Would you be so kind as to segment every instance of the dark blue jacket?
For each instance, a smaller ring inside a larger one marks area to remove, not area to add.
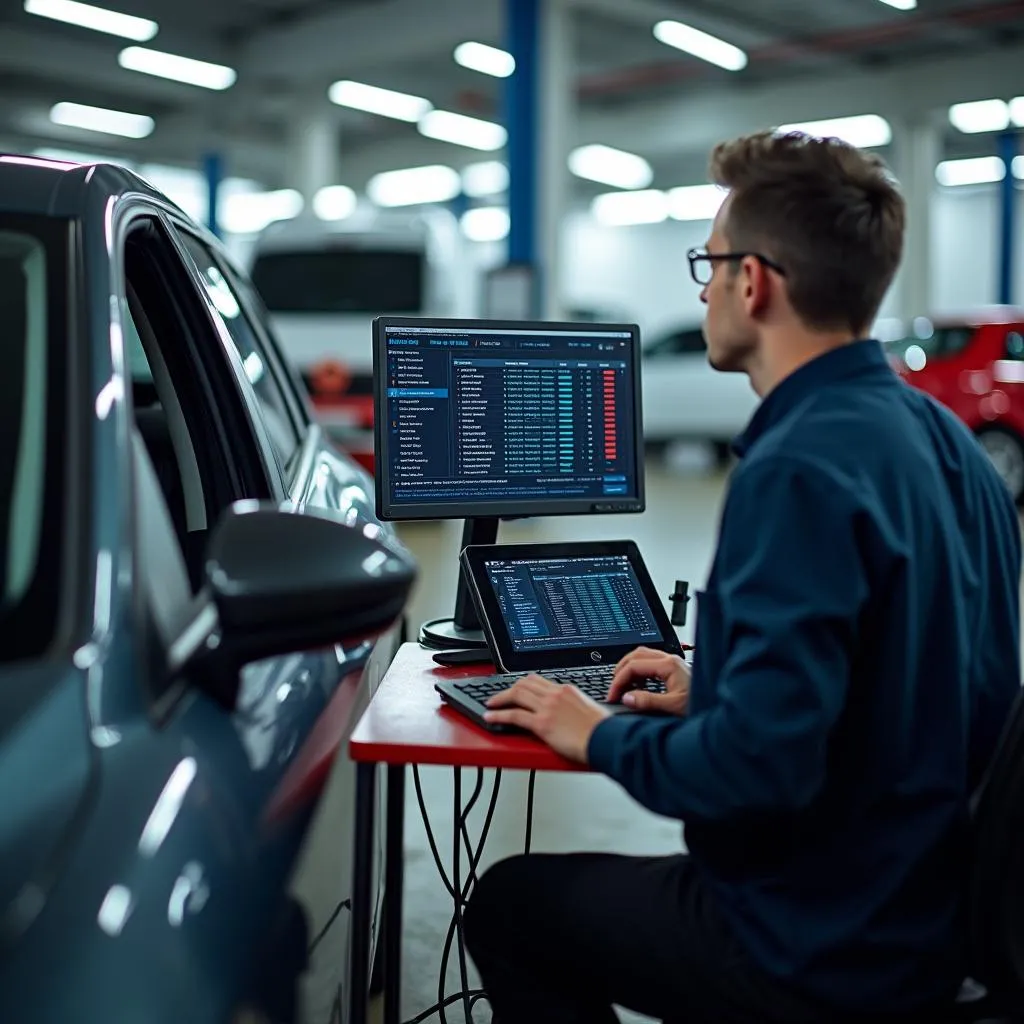
[[[706,591],[699,595],[690,713],[682,721],[616,716],[599,725],[589,745],[589,760],[651,810],[684,820],[687,846],[752,957],[769,972],[831,1006],[869,1010],[909,1008],[956,988],[963,967],[961,921],[968,800],[993,750],[1019,685],[1020,530],[1011,498],[972,436],[945,408],[898,379],[876,341],[859,341],[817,358],[780,383],[767,397],[736,446],[743,460],[734,474],[722,517],[718,549]]]

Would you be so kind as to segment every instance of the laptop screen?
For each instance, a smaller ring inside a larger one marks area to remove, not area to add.
[[[529,559],[485,559],[484,564],[488,580],[493,588],[514,651],[519,653],[580,647],[633,646],[662,641],[662,634],[627,554]]]

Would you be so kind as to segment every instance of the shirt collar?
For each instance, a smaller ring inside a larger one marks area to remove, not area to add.
[[[742,458],[758,440],[765,433],[805,398],[827,385],[842,380],[868,375],[883,374],[896,379],[880,343],[872,338],[845,344],[816,357],[782,380],[765,398],[755,412],[744,431],[733,443],[733,451]]]

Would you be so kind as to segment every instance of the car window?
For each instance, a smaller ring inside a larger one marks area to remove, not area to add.
[[[1019,361],[1024,360],[1024,335],[1020,330],[1014,329],[1008,331],[1005,338],[1004,351],[1004,358],[1011,360]]]
[[[916,326],[915,334],[887,344],[886,348],[895,355],[906,358],[909,354],[911,362],[922,357],[926,360],[947,358],[962,352],[972,340],[976,329],[972,326],[936,326],[922,319]]]
[[[260,254],[252,267],[252,280],[271,313],[323,314],[412,314],[420,312],[424,306],[425,253],[414,250],[376,250],[354,247],[271,252]]]
[[[61,504],[66,495],[62,485],[64,404],[57,389],[63,353],[54,348],[59,329],[58,312],[67,301],[57,282],[58,253],[52,240],[54,229],[35,231],[8,229],[0,219],[0,367],[0,637],[0,661],[41,655],[54,634],[61,592],[60,565]]]
[[[645,358],[661,358],[678,355],[693,354],[703,354],[706,350],[706,345],[701,328],[697,328],[674,332],[659,339],[647,346],[643,353]]]
[[[212,252],[196,237],[186,232],[180,232],[180,238],[192,257],[200,273],[209,298],[220,314],[236,347],[246,374],[260,403],[270,439],[281,466],[286,467],[299,447],[300,439],[292,420],[286,400],[263,351],[239,297]]]

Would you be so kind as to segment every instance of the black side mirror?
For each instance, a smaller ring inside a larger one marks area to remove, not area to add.
[[[256,502],[238,502],[224,513],[211,535],[205,562],[206,591],[216,615],[207,615],[207,622],[217,621],[191,659],[205,687],[225,706],[235,706],[241,666],[259,659],[343,642],[350,643],[372,638],[390,626],[400,616],[417,572],[414,561],[400,546],[390,543],[375,525],[351,527],[313,509],[299,514]]]

